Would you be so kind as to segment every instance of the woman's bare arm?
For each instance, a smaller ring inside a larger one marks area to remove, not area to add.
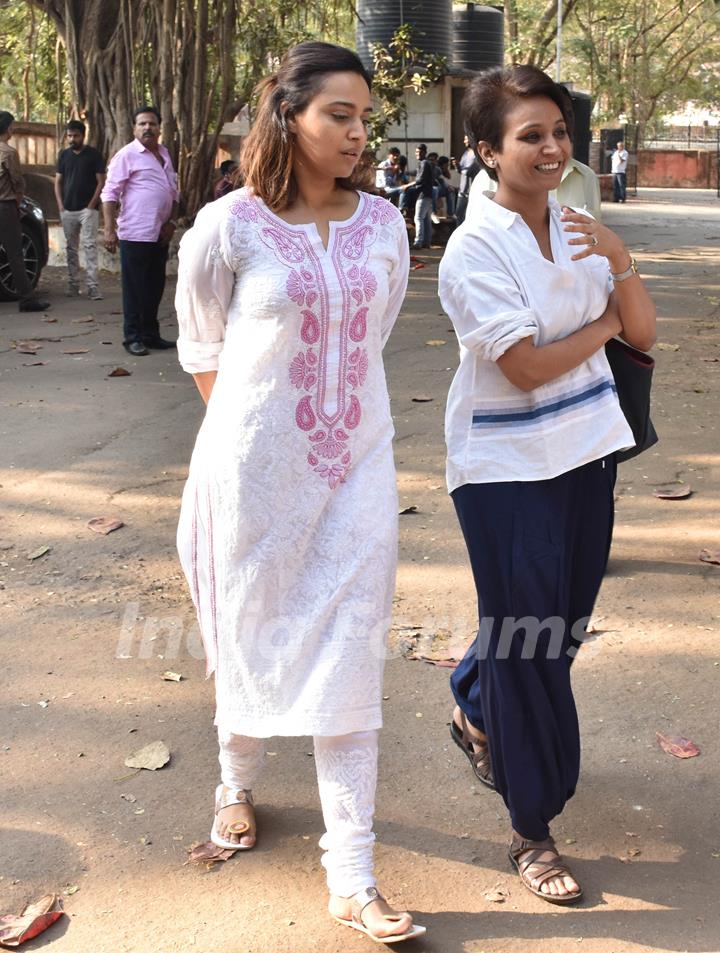
[[[207,406],[217,377],[217,371],[208,371],[194,374],[193,377],[199,392]]]

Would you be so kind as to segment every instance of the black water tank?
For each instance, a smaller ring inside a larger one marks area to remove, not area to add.
[[[367,69],[372,71],[373,65],[370,44],[379,43],[387,47],[397,29],[406,22],[413,27],[413,44],[427,54],[434,54],[446,57],[449,68],[452,64],[452,0],[357,0],[358,23],[356,38],[358,55]]]
[[[452,53],[452,73],[476,72],[495,66],[502,66],[504,54],[504,15],[502,9],[473,3],[454,4],[452,14],[452,30],[453,34]]]

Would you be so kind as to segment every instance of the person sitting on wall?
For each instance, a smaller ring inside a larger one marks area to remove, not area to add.
[[[238,168],[238,164],[235,160],[227,159],[222,162],[219,168],[221,176],[214,188],[214,201],[222,197],[237,188],[236,175]]]

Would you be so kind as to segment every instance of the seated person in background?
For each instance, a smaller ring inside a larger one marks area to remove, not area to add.
[[[396,147],[391,147],[388,151],[388,157],[379,164],[376,171],[376,188],[390,199],[395,204],[397,204],[397,197],[403,191],[399,179],[400,168],[399,170],[400,150]]]
[[[235,175],[238,169],[238,163],[231,159],[222,162],[220,166],[221,177],[216,184],[214,190],[214,199],[217,200],[235,189],[239,186],[235,181]]]

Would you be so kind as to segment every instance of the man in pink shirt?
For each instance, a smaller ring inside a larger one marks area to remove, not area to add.
[[[113,254],[120,247],[124,320],[124,348],[135,356],[147,355],[150,349],[175,348],[175,343],[163,339],[160,334],[157,316],[165,285],[165,275],[169,244],[175,230],[179,195],[176,184],[176,176],[168,150],[159,141],[161,116],[154,106],[141,106],[133,115],[134,140],[118,151],[109,162],[106,182],[101,194],[105,227],[104,246]]]

